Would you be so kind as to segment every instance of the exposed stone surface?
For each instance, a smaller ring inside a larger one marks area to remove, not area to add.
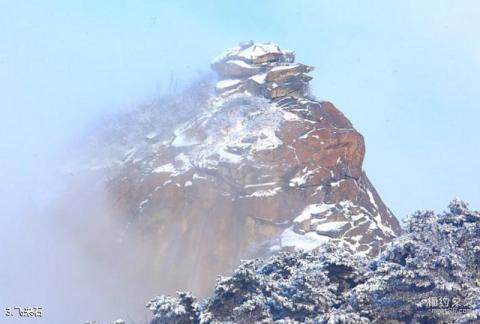
[[[148,149],[139,150],[133,140],[125,139],[123,143],[113,143],[109,147],[124,147],[124,156],[116,160],[109,182],[110,192],[115,202],[133,224],[162,238],[156,261],[164,271],[158,275],[168,277],[172,290],[189,289],[199,293],[205,293],[213,279],[237,265],[240,258],[263,254],[279,249],[316,249],[326,241],[337,242],[365,255],[375,255],[401,231],[398,222],[382,201],[362,169],[365,147],[363,138],[344,115],[329,102],[322,102],[306,97],[311,66],[294,63],[294,52],[281,50],[277,45],[246,43],[232,49],[215,61],[212,66],[221,78],[216,87],[218,95],[196,100],[194,104],[201,108],[185,117],[181,124],[172,125],[172,130],[160,136],[151,133],[151,129],[144,130]],[[182,106],[180,97],[175,99],[171,114]],[[138,131],[137,121],[120,127]],[[144,113],[137,120],[147,119]],[[164,110],[155,113],[169,115]]]
[[[251,94],[264,96],[268,98],[276,98],[288,96],[303,97],[308,93],[308,83],[312,78],[306,74],[312,71],[313,67],[298,63],[294,63],[295,55],[293,51],[287,50],[281,50],[276,44],[268,43],[259,43],[248,42],[242,43],[217,58],[212,64],[212,68],[218,73],[220,80],[217,84],[216,89],[217,93],[223,95],[229,95],[236,93],[247,92]],[[238,86],[226,86],[234,83]]]

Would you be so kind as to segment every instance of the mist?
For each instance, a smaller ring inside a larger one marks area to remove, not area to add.
[[[141,119],[146,114],[153,114],[157,120],[163,114],[163,119],[152,126],[160,132],[159,137],[170,137],[173,129],[194,114],[199,97],[211,92],[211,74],[205,73],[186,82],[171,78],[165,90],[154,97],[146,98],[142,104],[125,109],[101,113],[82,125],[80,130],[35,156],[25,169],[28,173],[10,176],[17,182],[15,187],[5,188],[3,195],[5,202],[2,206],[2,219],[0,236],[2,240],[1,256],[6,263],[2,271],[2,302],[6,309],[11,309],[15,316],[7,319],[14,323],[23,321],[14,307],[43,307],[43,317],[34,319],[40,323],[94,322],[106,324],[120,317],[130,323],[147,323],[151,313],[144,307],[147,301],[159,294],[170,293],[183,289],[193,290],[200,296],[205,296],[206,290],[191,289],[197,286],[213,286],[213,284],[191,282],[196,275],[179,277],[174,261],[167,258],[158,259],[158,248],[162,239],[153,231],[146,230],[116,199],[108,185],[108,178],[111,171],[108,165],[125,154],[124,148],[118,151],[109,143],[121,141],[124,136],[140,146],[147,126]],[[175,248],[181,253],[186,249],[179,241]]]
[[[40,183],[33,181],[26,186],[11,188],[9,194],[11,206],[2,203],[2,216],[1,233],[1,256],[4,261],[1,279],[2,292],[0,296],[1,303],[3,308],[26,307],[43,307],[43,317],[35,320],[40,323],[82,323],[88,320],[97,320],[97,323],[106,323],[117,318],[133,319],[137,321],[148,315],[142,313],[144,300],[156,292],[147,289],[156,285],[146,282],[152,275],[147,275],[151,269],[147,263],[149,250],[137,238],[123,235],[125,226],[105,201],[105,193],[98,178],[93,174],[86,173],[69,175],[60,164],[51,164],[38,169],[42,174]],[[15,318],[7,318],[14,323],[24,321],[17,313]]]
[[[44,208],[38,208],[27,206],[21,210],[24,217],[11,222],[8,227],[8,233],[2,233],[2,246],[6,248],[6,255],[1,255],[7,264],[2,273],[2,302],[5,307],[16,307],[39,306],[43,308],[43,318],[34,320],[43,323],[82,323],[88,320],[97,320],[97,323],[106,323],[120,317],[137,321],[144,317],[142,313],[142,300],[154,293],[153,288],[156,284],[145,282],[150,278],[149,271],[147,250],[138,239],[121,235],[125,228],[115,217],[114,213],[103,200],[102,189],[91,187],[96,183],[91,179],[81,179],[82,183],[69,182],[69,190],[62,192],[62,196],[56,197],[55,204]],[[18,322],[26,320],[15,315]]]
[[[43,317],[34,319],[40,323],[83,323],[87,321],[106,323],[121,318],[133,323],[147,323],[150,315],[144,304],[159,293],[174,293],[177,289],[168,277],[162,276],[165,266],[171,267],[169,260],[158,260],[156,248],[159,244],[159,237],[139,230],[132,225],[132,218],[113,201],[105,182],[107,174],[102,164],[95,165],[101,158],[114,159],[108,150],[108,126],[116,128],[119,121],[128,117],[130,113],[137,113],[142,107],[133,107],[125,110],[96,116],[95,120],[84,125],[83,129],[62,145],[52,146],[42,154],[36,154],[35,163],[29,164],[28,174],[10,175],[16,178],[16,186],[4,189],[3,196],[1,227],[1,257],[5,261],[0,282],[2,286],[1,301],[3,307],[12,309],[16,317],[8,318],[13,323],[24,321],[13,308],[18,307],[43,307]],[[169,86],[169,94],[154,100],[146,98],[147,107],[157,106],[172,97],[176,90]],[[170,121],[180,120],[172,110]]]

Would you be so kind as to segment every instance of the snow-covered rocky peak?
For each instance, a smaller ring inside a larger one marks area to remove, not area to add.
[[[163,242],[158,247],[158,261],[168,260],[175,265],[175,274],[165,264],[164,275],[170,275],[172,283],[199,291],[207,288],[201,283],[208,282],[246,256],[256,256],[280,249],[291,250],[316,250],[328,241],[343,245],[360,254],[376,255],[401,232],[398,222],[385,205],[362,169],[365,147],[363,138],[344,115],[331,103],[318,101],[306,95],[311,67],[294,62],[294,54],[270,43],[244,43],[228,51],[214,61],[213,67],[218,73],[217,93],[213,92],[214,84],[204,82],[157,104],[129,114],[122,124],[111,125],[107,142],[98,148],[98,153],[115,152],[109,164],[103,161],[99,165],[110,165],[107,183],[112,199],[130,221],[131,226],[157,233]],[[199,276],[191,283],[183,281],[193,271]]]
[[[293,51],[289,50],[281,50],[277,44],[271,43],[254,43],[250,41],[242,43],[228,50],[213,61],[212,66],[213,70],[217,72],[219,80],[216,86],[217,93],[226,96],[236,93],[246,92],[255,95],[263,96],[271,99],[289,96],[298,97],[305,97],[309,89],[308,82],[313,78],[306,74],[313,70],[313,67],[299,63],[294,63],[295,55]]]

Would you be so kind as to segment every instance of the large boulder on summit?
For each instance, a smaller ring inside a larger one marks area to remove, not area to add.
[[[276,98],[289,96],[298,97],[302,97],[307,93],[308,89],[308,83],[301,81],[293,81],[279,84],[275,83],[267,83],[265,88],[264,93],[267,98]]]
[[[215,65],[215,71],[221,76],[229,77],[233,78],[238,77],[249,77],[259,73],[263,69],[260,66],[252,65],[241,60],[229,60],[223,63]]]
[[[215,61],[212,67],[220,73],[215,95],[196,96],[193,88],[148,114],[144,111],[124,125],[115,125],[116,130],[121,129],[129,133],[121,142],[111,143],[105,148],[121,150],[113,161],[108,184],[111,196],[125,213],[131,227],[150,232],[162,239],[155,245],[158,255],[154,261],[162,271],[158,275],[169,279],[171,290],[188,289],[205,294],[216,276],[236,266],[241,258],[264,255],[276,250],[315,250],[326,242],[335,242],[363,255],[377,255],[400,231],[399,223],[382,201],[362,168],[365,151],[364,138],[332,103],[319,101],[306,95],[311,67],[293,62],[293,52],[281,50],[277,45],[246,43],[234,48]],[[145,144],[140,150],[132,135],[145,123],[145,134],[138,135],[142,142],[153,126],[158,132],[163,121],[165,127],[155,143]],[[162,121],[171,116],[182,116],[181,120]],[[250,66],[261,71],[249,77]],[[214,87],[204,84],[202,89]]]
[[[292,80],[299,76],[312,71],[313,67],[302,64],[296,64],[277,66],[270,69],[266,75],[266,81],[281,83],[279,82],[287,82]]]
[[[280,49],[278,45],[273,43],[261,43],[245,42],[240,44],[236,47],[232,48],[222,55],[215,59],[213,65],[215,66],[223,63],[229,60],[241,60],[251,64],[262,65],[271,62],[277,61],[283,57],[287,60],[293,58],[292,52],[290,51],[285,52]]]
[[[214,60],[212,67],[217,73],[220,79],[216,87],[217,94],[228,94],[245,92],[256,95],[261,95],[270,98],[275,98],[288,96],[299,97],[304,97],[308,92],[309,87],[308,83],[312,78],[305,73],[311,72],[314,68],[303,64],[294,63],[295,56],[293,51],[285,50],[281,50],[276,44],[268,43],[257,43],[250,42],[238,44],[240,45],[233,48]],[[223,86],[226,81],[229,85],[233,80],[242,82],[242,86],[236,87],[235,90]]]

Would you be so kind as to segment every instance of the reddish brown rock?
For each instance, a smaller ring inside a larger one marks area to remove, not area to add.
[[[382,201],[362,169],[365,147],[363,136],[355,130],[351,123],[333,104],[306,98],[309,66],[293,63],[294,54],[270,43],[259,44],[247,43],[233,49],[214,62],[213,67],[223,79],[216,84],[216,95],[179,105],[182,98],[175,98],[170,113],[175,116],[189,107],[202,107],[186,116],[180,123],[172,119],[169,130],[147,142],[141,151],[126,135],[125,143],[110,143],[109,147],[126,146],[123,161],[115,160],[115,171],[110,174],[108,184],[110,197],[128,222],[130,230],[135,230],[155,239],[152,247],[157,253],[151,264],[169,282],[162,292],[166,293],[184,289],[205,294],[216,276],[227,273],[243,258],[264,255],[279,249],[314,249],[329,239],[363,254],[374,256],[401,231],[399,223]],[[139,123],[148,120],[150,127],[158,127],[162,120],[170,116],[160,109],[150,116],[139,114]],[[135,131],[139,128],[135,123],[127,128]],[[292,82],[299,82],[300,89],[293,87]],[[185,93],[184,98],[190,98],[192,93]]]
[[[140,228],[161,238],[156,261],[163,270],[161,276],[167,276],[175,289],[192,289],[200,293],[208,291],[208,283],[218,275],[226,272],[237,264],[239,259],[267,253],[272,249],[285,248],[306,248],[302,237],[308,234],[319,242],[329,239],[344,244],[361,253],[374,255],[400,232],[400,225],[382,201],[362,170],[365,151],[364,139],[353,127],[346,117],[330,103],[298,98],[286,98],[273,102],[257,97],[238,94],[221,99],[216,97],[209,101],[207,110],[195,116],[184,126],[174,132],[168,144],[163,145],[147,164],[134,165],[110,182],[111,194]]]

